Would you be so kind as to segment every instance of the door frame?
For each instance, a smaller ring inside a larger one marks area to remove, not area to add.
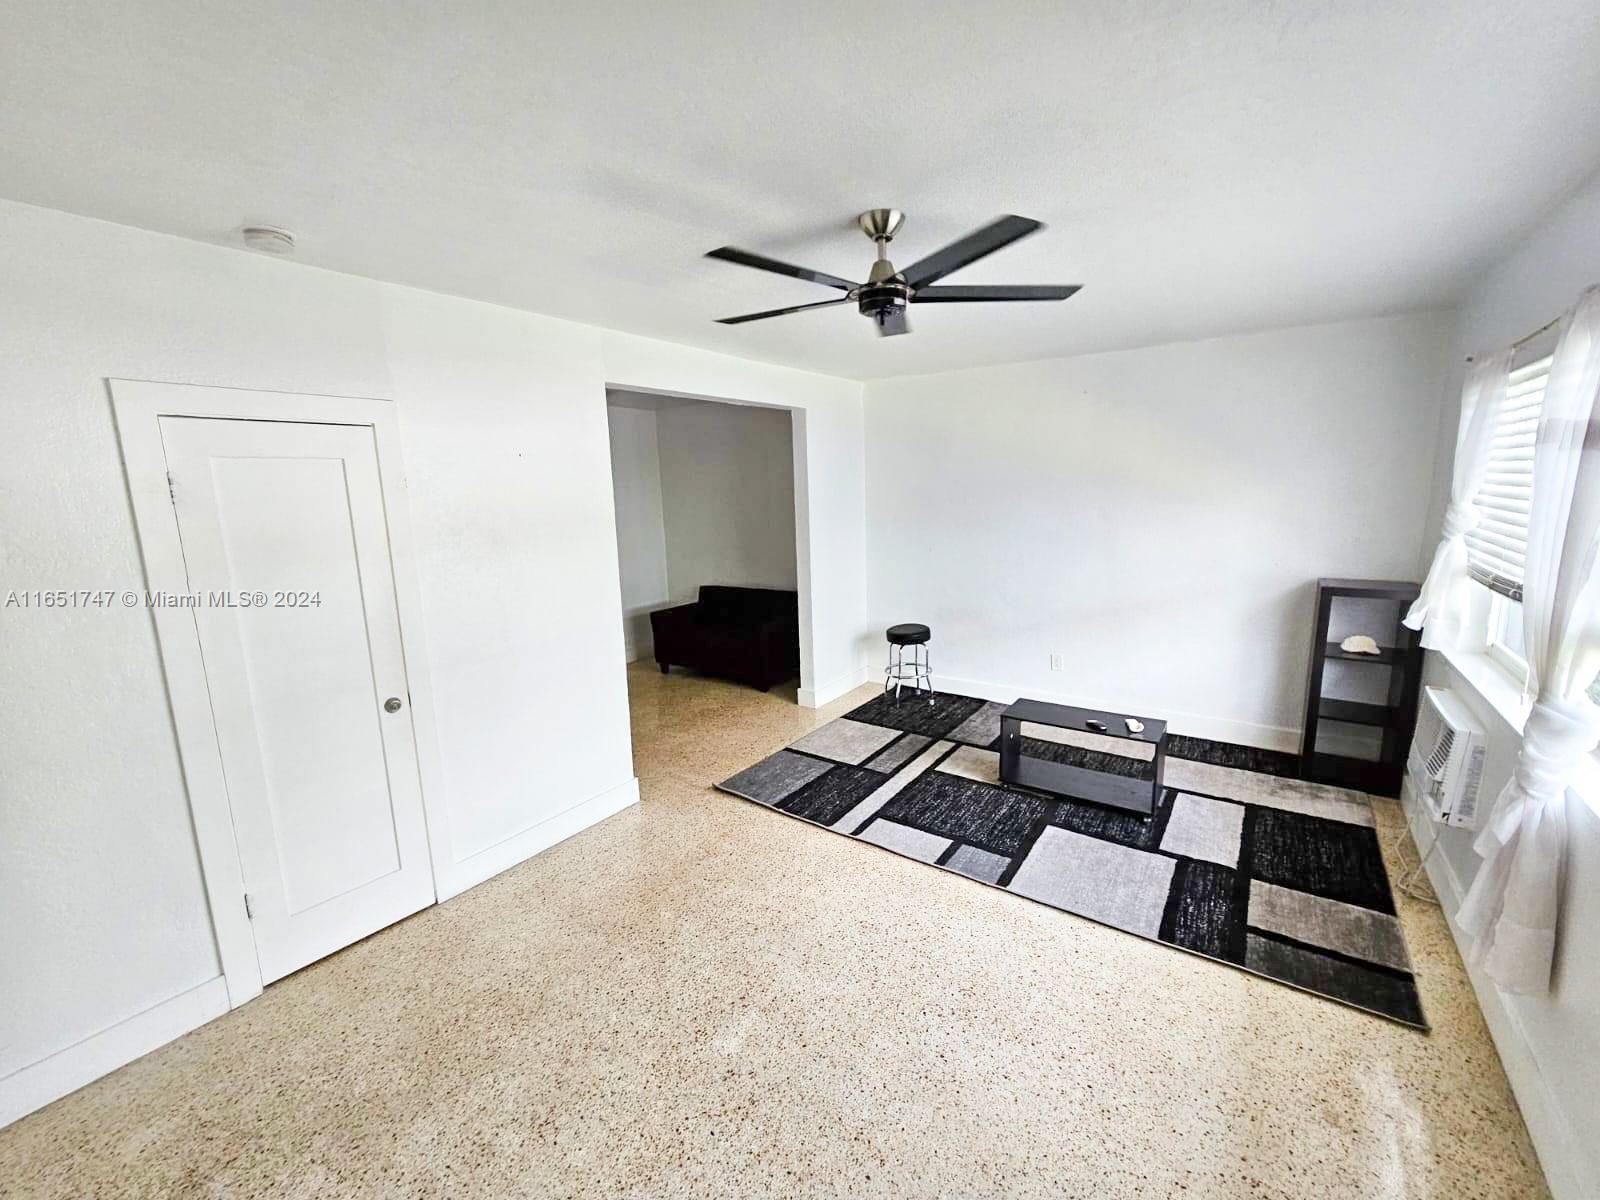
[[[602,402],[608,405],[611,392],[620,392],[746,408],[757,408],[788,412],[791,423],[791,464],[794,507],[797,608],[800,657],[800,674],[796,702],[799,707],[817,708],[865,680],[859,680],[840,691],[818,698],[823,686],[817,682],[814,663],[815,627],[812,583],[811,496],[807,434],[808,410],[795,405],[608,381],[604,386]],[[619,622],[626,622],[619,595]],[[608,446],[608,463],[614,474],[615,464],[610,462]]]
[[[401,639],[435,895],[439,863],[448,861],[448,830],[413,544],[411,540],[396,405],[389,399],[314,395],[168,382],[110,379],[108,384],[143,566],[147,591],[185,593],[189,591],[175,507],[172,502],[159,421],[168,416],[366,426],[372,428],[390,544]],[[190,609],[150,607],[218,953],[231,1009],[261,994],[263,984],[245,897],[242,868],[211,709],[198,632]]]

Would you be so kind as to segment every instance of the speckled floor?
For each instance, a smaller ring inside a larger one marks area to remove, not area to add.
[[[630,669],[642,804],[471,891],[280,982],[259,999],[1,1132],[0,1195],[81,1197],[598,1196],[879,1196],[1521,1198],[1548,1194],[1458,957],[1438,912],[1401,898],[1401,914],[1434,1032],[1429,1036],[1014,897],[712,791],[709,785],[863,700],[866,689],[817,712],[795,708],[788,694]],[[1379,802],[1380,825],[1391,835],[1401,819],[1393,803]]]

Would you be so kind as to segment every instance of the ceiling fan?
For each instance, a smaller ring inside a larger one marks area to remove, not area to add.
[[[720,319],[721,324],[737,324],[855,301],[861,313],[872,318],[881,337],[908,333],[907,307],[917,302],[1062,301],[1080,290],[1080,285],[1016,285],[932,286],[937,280],[1044,227],[1040,222],[1015,215],[1004,215],[900,271],[887,258],[887,247],[905,221],[899,210],[879,208],[859,214],[858,225],[877,246],[877,256],[864,285],[825,272],[804,268],[729,246],[710,251],[706,256],[818,283],[845,292],[839,298]]]

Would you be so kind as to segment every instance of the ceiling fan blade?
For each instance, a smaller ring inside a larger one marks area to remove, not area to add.
[[[840,298],[748,314],[727,318],[719,319],[717,323],[730,325],[737,324],[804,311],[810,309],[832,306],[849,302],[849,296]]]
[[[934,286],[918,289],[910,298],[913,303],[934,302],[1036,301],[1057,301],[1069,298],[1081,289],[1081,285],[983,285],[967,286],[956,285],[952,286]]]
[[[764,256],[732,247],[722,247],[706,253],[706,257],[713,258],[805,280],[848,291],[859,285],[828,273],[797,266]]]
[[[912,288],[920,288],[1005,246],[1043,227],[1041,222],[1014,215],[1004,215],[987,225],[963,237],[915,263],[900,274]]]
[[[892,336],[909,333],[910,328],[905,307],[900,306],[883,310],[876,316],[875,323],[879,336]]]

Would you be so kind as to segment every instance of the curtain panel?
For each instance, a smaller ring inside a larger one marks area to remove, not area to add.
[[[1465,536],[1479,524],[1480,516],[1473,500],[1484,480],[1497,415],[1504,401],[1514,351],[1509,348],[1474,359],[1469,368],[1463,389],[1453,468],[1451,494],[1444,516],[1441,539],[1420,592],[1403,621],[1409,628],[1422,630],[1421,644],[1427,649],[1448,650],[1458,647],[1468,622],[1469,555]]]
[[[1595,568],[1600,545],[1600,288],[1591,288],[1567,318],[1553,359],[1536,440],[1523,613],[1530,691],[1534,698],[1513,776],[1500,794],[1473,846],[1484,859],[1457,917],[1469,940],[1469,955],[1504,989],[1515,992],[1547,991],[1554,958],[1562,870],[1566,852],[1566,791],[1577,766],[1600,738],[1600,713],[1584,693],[1600,670],[1600,573]]]

